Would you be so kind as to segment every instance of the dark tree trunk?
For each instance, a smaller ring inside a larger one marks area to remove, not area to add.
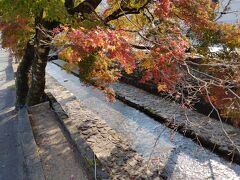
[[[32,64],[34,56],[34,47],[32,43],[32,42],[29,41],[26,46],[24,55],[18,67],[16,77],[16,93],[17,97],[16,104],[17,107],[21,107],[25,105],[26,103],[26,99],[28,94],[29,86],[30,71]]]
[[[31,106],[42,102],[46,100],[46,97],[44,92],[45,86],[45,70],[48,58],[49,48],[49,46],[48,45],[44,45],[43,46],[42,41],[47,42],[49,41],[47,37],[45,35],[41,30],[36,30],[35,45],[35,57],[32,66],[32,73],[31,86],[28,93],[28,97],[27,102],[29,106]]]
[[[48,42],[50,41],[42,31],[37,28],[44,27],[49,30],[52,29],[61,23],[57,21],[44,21],[43,17],[44,11],[42,8],[42,12],[39,15],[35,20],[36,31],[35,34],[35,40],[33,44],[28,43],[27,48],[26,46],[25,54],[18,68],[17,75],[16,83],[17,87],[17,105],[21,106],[27,104],[31,106],[42,102],[46,100],[44,91],[45,87],[45,70],[48,58],[49,49],[49,45],[43,45],[42,42]],[[80,13],[90,13],[100,4],[102,0],[86,0],[78,4],[78,6],[74,7],[74,0],[66,0],[65,5],[67,9],[70,14]],[[29,79],[29,74],[31,74],[31,79]],[[29,81],[31,85],[29,89]]]

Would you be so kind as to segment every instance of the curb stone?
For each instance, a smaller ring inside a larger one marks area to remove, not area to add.
[[[165,124],[169,128],[176,130],[185,136],[191,138],[191,139],[225,158],[238,164],[240,163],[240,153],[223,132],[222,126],[226,131],[233,140],[238,149],[240,149],[240,130],[228,124],[224,123],[224,121],[221,125],[221,122],[196,112],[186,109],[181,108],[180,106],[174,103],[164,100],[164,99],[140,89],[124,83],[117,83],[112,85],[112,86],[116,93],[117,98],[123,102],[143,112],[158,121]],[[53,60],[52,63],[64,69],[64,66],[68,63],[62,60]],[[79,70],[75,69],[70,71],[73,75],[78,76],[78,71]],[[187,115],[188,118],[186,118],[186,113]],[[150,98],[152,102],[149,101]]]
[[[24,108],[19,109],[18,114],[18,131],[20,139],[20,141],[23,151],[24,155],[25,163],[27,174],[27,179],[30,180],[45,180],[45,179],[40,158],[38,154],[38,149],[34,138],[32,128],[29,119],[28,114],[27,107],[22,107]]]

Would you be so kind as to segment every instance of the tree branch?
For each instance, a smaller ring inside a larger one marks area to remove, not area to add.
[[[67,10],[73,9],[74,7],[74,0],[65,0],[65,4],[64,2],[66,9],[67,7]]]
[[[148,0],[143,6],[137,9],[137,8],[122,7],[122,6],[111,14],[105,18],[105,22],[107,22],[117,19],[122,16],[124,16],[130,14],[139,14],[141,10],[143,10],[151,1],[152,0]]]
[[[67,10],[67,11],[70,15],[74,15],[76,13],[83,13],[81,14],[87,13],[89,14],[90,13],[97,8],[97,7],[101,2],[103,0],[86,0],[82,2],[78,5],[75,7],[74,8],[74,4],[73,0],[65,0],[65,6]]]
[[[132,44],[130,44],[133,48],[141,50],[151,50],[152,47],[148,46],[144,46]]]

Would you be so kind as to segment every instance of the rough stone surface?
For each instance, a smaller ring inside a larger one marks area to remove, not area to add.
[[[184,137],[184,135],[177,132],[172,129],[168,128],[163,124],[158,122],[149,116],[135,108],[133,108],[118,100],[114,103],[106,101],[106,97],[102,92],[97,90],[90,86],[86,86],[83,82],[79,81],[79,78],[63,70],[59,67],[52,63],[47,64],[47,72],[60,84],[75,96],[85,107],[104,119],[108,126],[115,130],[119,135],[126,139],[129,145],[138,153],[143,156],[145,162],[149,163],[158,168],[158,171],[161,177],[166,177],[169,179],[239,179],[240,175],[240,166],[236,164],[226,160],[201,146],[190,138]]]
[[[144,112],[159,121],[166,124],[170,128],[174,129],[178,129],[178,131],[186,136],[190,137],[196,141],[200,144],[210,149],[226,158],[239,164],[240,162],[240,130],[234,127],[223,122],[218,121],[196,112],[189,109],[183,108],[178,104],[167,100],[130,85],[122,83],[116,83],[112,85],[117,95],[117,98],[139,110]],[[59,59],[52,62],[61,67],[65,67],[63,66],[67,63]],[[76,69],[71,71],[74,75],[78,75],[78,71]]]
[[[180,132],[187,136],[194,138],[202,144],[214,149],[217,152],[225,156],[238,163],[240,163],[240,130],[234,127],[223,122],[221,122],[185,108],[180,107],[180,105],[169,101],[132,86],[122,83],[117,83],[113,85],[118,98],[143,111],[157,119],[165,123],[168,127],[173,128],[178,128],[179,132]]]
[[[151,167],[147,167],[142,156],[141,156],[132,149],[130,147],[126,141],[121,137],[112,129],[108,126],[104,120],[100,118],[95,114],[83,106],[83,104],[77,99],[68,91],[62,86],[57,83],[52,77],[48,76],[47,79],[47,91],[51,93],[54,96],[50,99],[56,98],[57,102],[52,101],[52,106],[60,118],[66,129],[69,133],[72,139],[76,144],[79,148],[80,152],[87,162],[89,167],[92,168],[96,165],[98,166],[97,174],[99,178],[106,179],[110,178],[113,179],[139,179],[154,178],[158,173]],[[63,109],[67,114],[62,113]],[[93,157],[96,156],[96,159]]]

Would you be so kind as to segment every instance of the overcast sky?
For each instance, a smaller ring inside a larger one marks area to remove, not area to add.
[[[232,12],[231,13],[225,14],[217,21],[222,22],[234,23],[238,21],[240,21],[240,0],[231,0],[231,3],[229,7],[228,12]],[[98,12],[102,13],[107,9],[108,5],[107,0],[103,0],[99,6],[98,8]],[[220,7],[219,12],[222,12],[223,10],[223,9],[229,1],[230,0],[219,0],[220,4]]]

